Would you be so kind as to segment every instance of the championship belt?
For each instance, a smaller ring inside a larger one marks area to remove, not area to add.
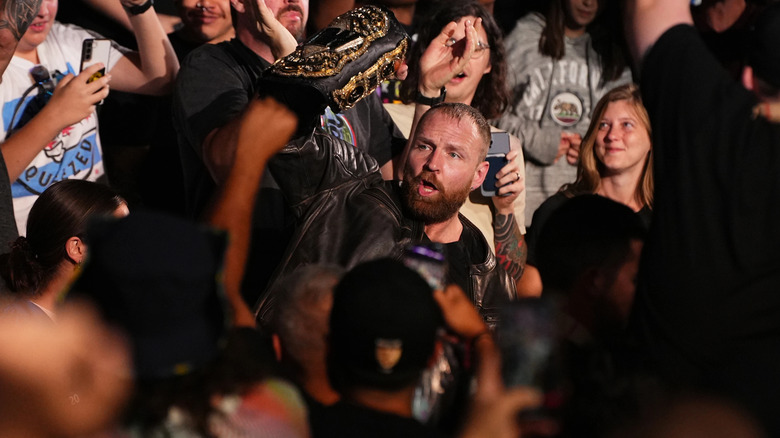
[[[337,18],[326,28],[318,32],[289,55],[278,60],[264,72],[258,86],[259,94],[265,96],[271,95],[286,104],[301,115],[315,112],[319,115],[328,106],[337,113],[352,107],[361,99],[369,95],[385,80],[394,78],[396,65],[404,60],[409,42],[409,38],[392,13],[378,6],[364,6],[347,12]]]

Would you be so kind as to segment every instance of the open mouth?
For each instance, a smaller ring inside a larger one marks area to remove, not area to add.
[[[418,188],[418,193],[422,196],[428,196],[439,191],[435,184],[421,178]]]

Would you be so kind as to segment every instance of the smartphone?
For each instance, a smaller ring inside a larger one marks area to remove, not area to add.
[[[446,284],[446,279],[447,271],[443,245],[433,242],[427,245],[420,244],[407,246],[404,251],[403,262],[406,266],[420,274],[430,286],[434,290],[438,290],[443,289]]]
[[[488,172],[481,186],[481,194],[486,197],[491,197],[495,196],[498,189],[496,186],[497,180],[496,175],[506,163],[506,154],[510,151],[509,134],[505,132],[493,132],[491,136],[491,142],[486,159],[489,164]]]
[[[100,78],[106,74],[106,68],[109,64],[109,57],[111,49],[111,40],[107,39],[84,39],[82,46],[80,72],[97,63],[103,63],[104,67],[88,78],[87,82],[89,83]]]

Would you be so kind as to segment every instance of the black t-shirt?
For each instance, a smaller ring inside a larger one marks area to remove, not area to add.
[[[668,377],[690,383],[698,383],[740,399],[771,424],[771,435],[780,433],[780,418],[774,410],[780,405],[780,285],[780,225],[780,126],[751,115],[757,99],[733,81],[708,51],[693,27],[679,24],[663,34],[645,57],[641,88],[653,129],[655,188],[653,225],[643,251],[633,324],[655,362]]]
[[[470,285],[470,266],[483,263],[487,257],[486,248],[479,245],[480,238],[474,235],[474,231],[468,227],[464,226],[458,241],[444,244],[444,254],[447,265],[447,276],[446,280],[447,284],[456,284],[467,293],[472,289]],[[426,234],[423,239],[423,243],[432,243]]]
[[[193,41],[185,38],[183,30],[180,29],[168,34],[168,38],[175,53],[176,53],[177,59],[182,60],[194,50],[205,43]]]
[[[443,436],[437,430],[426,426],[414,419],[374,410],[346,402],[340,401],[333,405],[312,410],[309,415],[312,438],[348,438],[352,437],[359,438],[371,437],[376,438],[396,438],[400,437],[409,438],[434,438]]]
[[[256,92],[256,85],[262,71],[271,64],[257,55],[236,38],[216,45],[206,44],[192,51],[183,61],[176,82],[173,101],[174,126],[177,132],[186,192],[188,214],[196,218],[204,209],[213,194],[216,187],[201,157],[203,141],[210,132],[236,118],[242,112]]]

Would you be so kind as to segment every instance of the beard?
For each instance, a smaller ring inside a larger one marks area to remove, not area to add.
[[[443,222],[455,216],[468,197],[471,190],[470,184],[451,190],[445,190],[437,179],[429,172],[424,171],[418,176],[412,176],[410,172],[404,172],[403,183],[401,192],[403,201],[407,212],[413,219],[418,220],[427,225]],[[417,190],[422,180],[432,183],[436,186],[438,193],[428,197],[421,196]]]

